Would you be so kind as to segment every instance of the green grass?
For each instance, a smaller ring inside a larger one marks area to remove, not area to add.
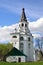
[[[12,63],[4,62],[0,62],[0,65],[43,65],[43,62],[31,62],[19,63]]]

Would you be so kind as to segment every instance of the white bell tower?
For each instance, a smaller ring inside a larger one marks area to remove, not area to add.
[[[20,18],[19,26],[18,30],[14,33],[11,33],[13,42],[13,47],[15,47],[25,54],[27,57],[26,61],[34,61],[34,55],[33,42],[33,38],[32,34],[31,34],[29,29],[28,26],[27,18],[26,17],[24,7],[22,10],[21,20]]]

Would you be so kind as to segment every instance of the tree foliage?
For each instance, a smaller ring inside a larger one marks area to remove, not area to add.
[[[37,46],[40,53],[40,55],[41,57],[39,58],[43,58],[43,49],[42,51],[43,47],[43,42],[41,41],[39,40],[41,39],[37,39],[37,41],[36,48]]]
[[[7,44],[0,44],[0,58],[1,58],[9,51],[13,48],[13,45],[9,43]]]

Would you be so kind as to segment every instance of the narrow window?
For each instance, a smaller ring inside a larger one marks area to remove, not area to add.
[[[30,47],[30,42],[28,45],[29,49]]]
[[[30,37],[29,36],[28,41],[31,41]]]
[[[24,52],[23,51],[23,43],[20,43],[20,51]]]
[[[24,40],[24,38],[22,37],[20,37],[20,40]]]
[[[25,27],[27,27],[27,24],[25,24]]]
[[[24,26],[23,22],[22,24],[22,28]]]

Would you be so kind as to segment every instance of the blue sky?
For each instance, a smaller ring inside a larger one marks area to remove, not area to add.
[[[26,15],[27,17],[31,22],[36,20],[42,17],[43,17],[43,0],[0,0],[0,26],[4,26],[13,24],[17,23],[20,19],[21,14],[23,6],[25,9]]]
[[[0,0],[0,42],[12,41],[11,40],[10,34],[12,30],[13,32],[16,26],[17,29],[18,27],[18,22],[20,21],[22,10],[22,8],[26,8],[25,9],[26,16],[29,22],[29,26],[28,24],[29,28],[30,31],[34,37],[39,37],[43,36],[43,0]]]

